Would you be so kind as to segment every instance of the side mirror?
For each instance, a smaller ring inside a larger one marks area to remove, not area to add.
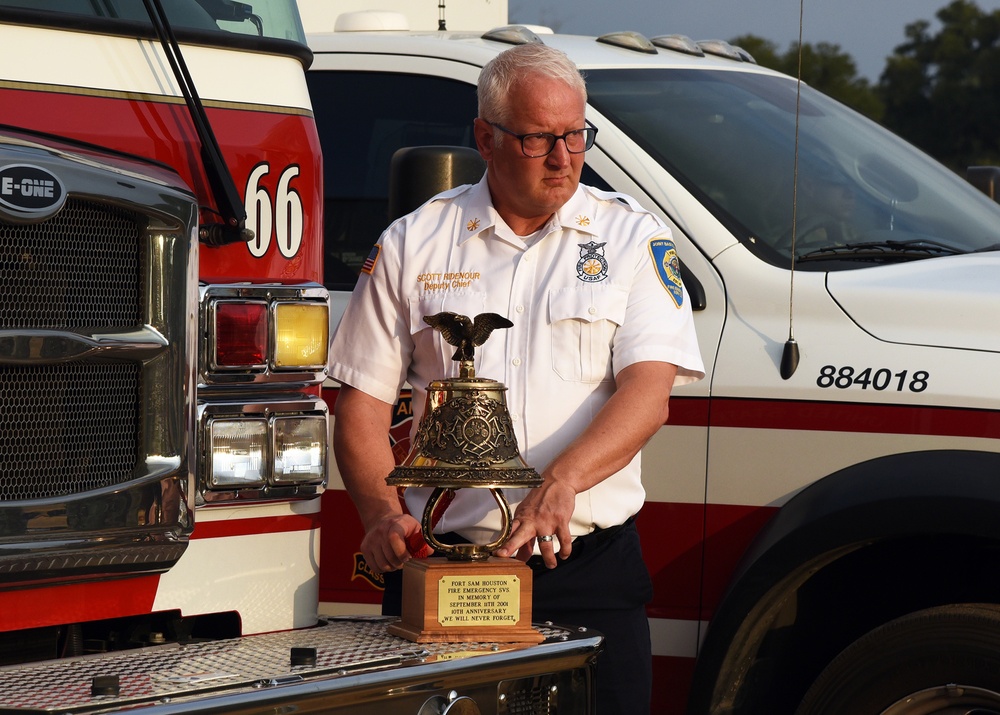
[[[417,146],[401,148],[394,153],[390,163],[388,206],[388,218],[390,222],[414,210],[436,194],[463,184],[476,183],[482,178],[487,166],[477,150],[460,146]]]

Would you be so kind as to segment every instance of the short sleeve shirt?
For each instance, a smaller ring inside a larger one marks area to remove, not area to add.
[[[539,472],[585,429],[615,389],[615,376],[625,367],[644,360],[672,363],[678,368],[675,386],[704,377],[689,300],[680,279],[679,264],[668,227],[629,197],[582,186],[529,243],[514,233],[494,210],[485,176],[479,184],[460,187],[439,195],[388,227],[369,257],[332,343],[330,374],[335,379],[391,404],[406,381],[413,389],[414,432],[423,412],[427,386],[433,381],[458,376],[458,363],[451,359],[455,351],[423,318],[446,310],[470,317],[489,312],[509,318],[514,327],[497,330],[475,352],[475,376],[500,381],[507,387],[506,400],[522,457]],[[570,526],[573,536],[620,524],[640,509],[646,496],[640,480],[640,460],[638,454],[629,465],[579,496]],[[487,489],[460,489],[435,531],[456,531],[481,544],[501,528],[499,509]],[[405,497],[411,513],[421,515],[429,490],[409,488]],[[523,498],[524,490],[504,489],[513,508]]]

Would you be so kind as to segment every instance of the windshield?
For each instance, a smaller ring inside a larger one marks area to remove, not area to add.
[[[588,71],[587,81],[590,104],[616,124],[701,199],[750,250],[775,265],[791,264],[793,231],[793,178],[795,174],[796,82],[788,78],[747,72],[630,69]],[[872,122],[804,85],[801,91],[797,194],[795,204],[795,253],[804,268],[827,269],[860,265],[853,260],[905,260],[943,254],[996,249],[1000,238],[1000,208],[964,180]]]
[[[231,0],[160,0],[175,32],[194,31],[218,35],[219,44],[232,44],[235,35],[293,41],[305,45],[306,41],[295,0],[250,0],[246,2]],[[74,29],[88,29],[94,27],[113,34],[130,34],[125,23],[150,24],[143,0],[0,0],[0,14],[6,7],[17,12],[17,17],[37,23]]]

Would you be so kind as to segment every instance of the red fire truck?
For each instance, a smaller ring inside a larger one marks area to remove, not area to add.
[[[543,700],[548,712],[587,712],[599,636],[544,625],[545,643],[525,648],[490,644],[422,646],[387,635],[382,619],[323,619],[318,616],[320,498],[328,474],[328,410],[320,395],[329,345],[329,297],[322,283],[322,157],[304,73],[311,60],[294,0],[0,0],[0,446],[0,711],[98,712],[143,706],[146,712],[234,712],[288,706],[384,713],[387,700],[407,712],[481,712],[496,712],[499,704]]]

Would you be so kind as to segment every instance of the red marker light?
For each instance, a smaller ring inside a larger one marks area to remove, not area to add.
[[[263,303],[248,303],[220,302],[215,305],[215,362],[218,367],[251,367],[264,365],[267,359],[268,325],[267,305]]]

